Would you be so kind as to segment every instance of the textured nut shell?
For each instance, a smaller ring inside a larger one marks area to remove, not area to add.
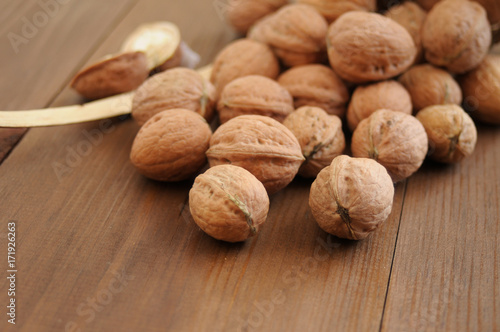
[[[275,81],[263,76],[251,75],[236,79],[225,86],[219,99],[217,109],[219,113],[220,122],[224,123],[237,116],[248,114],[252,114],[268,116],[282,122],[286,116],[294,111],[293,100],[289,92]]]
[[[103,60],[88,67],[77,73],[70,84],[73,89],[86,98],[91,99],[98,99],[134,90],[142,84],[148,76],[149,71],[145,54],[141,52],[134,52],[120,54]]]
[[[374,112],[380,109],[387,109],[398,112],[402,112],[407,114],[411,114],[413,109],[410,95],[406,89],[399,83],[396,81],[390,80],[363,86],[358,86],[352,95],[347,114],[347,120],[349,128],[352,132],[356,128],[360,121],[368,117]]]
[[[426,131],[429,140],[430,150],[429,157],[439,162],[450,163],[458,162],[473,153],[477,139],[477,130],[470,116],[460,107],[456,105],[437,105],[424,108],[418,113],[416,117],[423,125]]]
[[[415,59],[415,63],[420,63],[424,59],[423,52],[422,42],[421,37],[421,29],[426,18],[427,14],[422,8],[415,3],[410,1],[408,1],[401,4],[392,7],[384,14],[388,17],[394,20],[405,28],[409,32],[412,37],[414,42],[417,49],[417,54]]]
[[[269,194],[275,193],[289,184],[295,176],[304,160],[299,143],[293,133],[279,122],[269,117],[254,115],[244,115],[232,119],[219,127],[214,133],[210,142],[210,147],[207,153],[210,166],[225,164],[231,164],[245,168],[261,181]]]
[[[328,113],[342,117],[345,115],[346,104],[349,99],[349,93],[343,81],[335,74],[331,68],[318,64],[308,64],[310,65],[297,66],[290,69],[281,74],[278,79],[278,83],[286,88],[293,96],[295,108],[306,106],[313,106],[320,107]]]
[[[331,65],[337,74],[343,79],[356,83],[362,83],[387,79],[398,75],[407,69],[414,62],[417,50],[412,38],[406,29],[391,19],[375,13],[355,12],[348,12],[335,21],[329,28],[327,37],[328,55]]]
[[[388,217],[392,209],[394,190],[393,183],[385,168],[371,159],[359,158],[351,158],[344,155],[334,159],[330,165],[322,170],[312,185],[309,198],[309,205],[314,218],[323,230],[338,237],[357,240],[363,239],[378,228]]]
[[[468,73],[459,80],[464,93],[466,109],[471,112],[472,116],[484,122],[492,124],[500,124],[500,55],[489,54],[485,59],[477,68]]]
[[[453,73],[464,73],[474,68],[479,65],[486,55],[490,46],[492,37],[489,23],[484,8],[476,2],[465,0],[442,0],[431,9],[422,28],[422,41],[427,61],[437,66],[443,66]]]
[[[188,109],[200,114],[209,121],[213,117],[215,105],[215,90],[212,84],[203,78],[200,74],[193,70],[185,68],[174,68],[153,76],[144,82],[138,89],[134,96],[132,106],[132,115],[135,121],[140,125],[144,123],[155,114],[168,109],[181,108]]]
[[[414,110],[416,111],[429,106],[443,104],[461,104],[462,100],[462,92],[458,84],[453,77],[446,71],[435,67],[429,64],[421,64],[413,67],[401,76],[399,80],[411,95],[412,102]]]
[[[269,45],[278,57],[282,60],[283,64],[290,67],[305,64],[319,62],[325,57],[325,38],[328,27],[326,20],[313,7],[302,4],[290,4],[283,7],[276,12],[265,17],[257,22],[249,31],[248,37]]]
[[[301,147],[305,160],[299,170],[299,174],[304,177],[316,177],[319,172],[330,164],[332,160],[343,152],[345,148],[345,138],[342,129],[342,121],[338,116],[332,115],[328,115],[323,109],[316,107],[305,106],[298,109],[287,117],[283,123],[297,138]]]
[[[369,117],[361,121],[353,134],[351,148],[354,157],[362,157],[374,159],[384,166],[395,183],[408,177],[418,170],[425,158],[428,150],[428,139],[424,128],[420,122],[413,116],[399,112],[387,110],[378,110]]]
[[[209,146],[209,142],[212,134],[209,125],[200,115],[186,109],[173,109],[158,113],[145,123],[136,136],[132,146],[130,157],[132,163],[140,173],[151,179],[162,181],[180,181],[188,178],[197,172],[206,162],[205,153]]]
[[[249,75],[259,75],[268,77],[274,79],[279,75],[279,63],[276,57],[270,48],[265,44],[249,39],[240,39],[229,44],[218,54],[214,61],[210,80],[216,88],[218,97],[225,86],[225,85],[237,78]]]
[[[263,185],[251,173],[240,167],[229,165],[219,165],[211,168],[196,178],[192,188],[189,193],[189,205],[192,216],[197,225],[207,234],[217,239],[230,242],[236,242],[243,241],[257,233],[261,225],[265,222],[269,208],[269,198]]]
[[[241,33],[246,33],[249,28],[259,19],[275,11],[280,7],[285,5],[289,2],[286,0],[229,0],[227,5],[226,18],[233,28]]]
[[[415,0],[424,10],[429,11],[430,11],[435,4],[442,0]]]
[[[377,0],[299,0],[296,2],[307,4],[312,6],[326,18],[329,23],[334,21],[343,14],[350,11],[375,11],[377,7]]]

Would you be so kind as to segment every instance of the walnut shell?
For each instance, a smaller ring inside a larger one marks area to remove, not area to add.
[[[387,110],[378,110],[367,118],[361,121],[353,134],[351,148],[354,157],[360,157],[371,158],[377,161],[385,167],[394,182],[400,181],[408,177],[418,170],[425,158],[428,150],[428,139],[424,128],[420,122],[413,116],[404,113]]]
[[[360,240],[365,238],[379,227],[388,217],[392,209],[394,190],[393,183],[385,168],[373,160],[364,158],[353,158],[343,155],[334,159],[330,165],[322,170],[312,185],[309,198],[309,205],[314,218],[323,230],[338,237],[356,240]]]
[[[413,64],[417,51],[412,38],[406,29],[393,20],[376,13],[356,12],[348,12],[335,21],[329,28],[327,37],[328,55],[332,68],[341,78],[354,83],[364,83],[387,79],[399,75]]]
[[[286,71],[278,77],[278,83],[286,88],[293,96],[295,108],[306,106],[314,106],[319,107],[326,111],[327,113],[343,117],[345,113],[346,105],[349,99],[349,93],[344,83],[334,72],[331,68],[320,64],[311,64],[307,65],[297,66]]]
[[[187,179],[197,172],[206,162],[205,152],[208,148],[212,132],[206,120],[198,114],[186,109],[172,109],[158,113],[151,118],[141,127],[134,140],[130,156],[131,162],[141,174],[152,179],[162,181],[179,181]]]
[[[476,2],[465,0],[442,0],[431,9],[422,28],[422,41],[425,53],[425,58],[432,64],[445,67],[450,71],[454,73],[464,73],[478,66],[487,54],[491,43],[492,36],[489,23],[484,8]]]
[[[477,137],[477,131],[473,121],[467,113],[460,107],[456,105],[438,105],[425,108],[420,111],[416,117],[423,125],[426,131],[429,141],[430,150],[429,157],[437,161],[445,163],[453,163],[458,162],[472,154],[476,145]]]
[[[75,75],[70,84],[71,87],[84,97],[88,99],[99,99],[134,90],[144,82],[148,76],[149,72],[146,55],[141,52],[131,52],[108,57],[103,60],[83,69]]]
[[[269,198],[263,185],[256,177],[246,170],[240,167],[232,165],[220,165],[210,168],[196,178],[192,188],[189,193],[189,204],[191,215],[198,226],[206,233],[216,239],[231,242],[240,242],[256,234],[261,226],[266,220],[269,208]]]
[[[424,57],[423,54],[423,50],[421,34],[421,29],[426,18],[427,14],[420,6],[413,2],[408,1],[401,4],[391,7],[384,15],[392,19],[401,25],[409,32],[412,37],[414,42],[417,49],[417,54],[415,59],[415,63],[419,63],[423,61]]]
[[[173,68],[153,76],[144,82],[137,90],[133,98],[132,107],[132,116],[139,125],[143,124],[155,114],[168,109],[181,108],[188,109],[200,114],[209,122],[212,118],[214,113],[215,99],[215,90],[212,84],[206,80],[198,73],[192,69],[184,68]]]
[[[240,33],[246,33],[251,26],[259,19],[275,11],[279,8],[287,4],[289,0],[229,0],[227,6],[226,17],[231,26]]]
[[[248,114],[254,114],[268,116],[273,118],[282,123],[286,116],[294,111],[292,96],[287,90],[275,81],[267,77],[255,75],[242,77],[237,79],[225,86],[219,99],[217,109],[219,114],[220,122],[224,123],[237,116]]]
[[[307,4],[312,6],[325,17],[329,24],[334,21],[343,14],[350,11],[376,11],[377,7],[377,0],[299,0],[296,2],[300,3]]]
[[[429,11],[430,11],[435,4],[442,0],[415,0],[424,10]]]
[[[261,181],[270,195],[287,186],[294,178],[304,160],[299,142],[290,130],[277,121],[269,117],[257,115],[243,115],[234,118],[219,127],[213,134],[207,154],[210,166],[214,166],[222,164],[231,164],[245,168]]]
[[[223,49],[219,53],[214,60],[210,80],[214,85],[216,89],[216,95],[219,96],[225,86],[230,82],[237,78],[249,75],[259,75],[268,77],[274,79],[278,76],[280,68],[278,60],[270,48],[265,44],[249,39],[240,39],[229,44]]]
[[[285,66],[290,67],[305,64],[320,62],[325,58],[325,38],[328,28],[328,24],[321,14],[312,7],[304,4],[290,4],[281,8],[276,12],[267,16],[260,20],[249,30],[248,37],[255,40],[268,44]]]
[[[345,138],[342,129],[342,121],[337,115],[328,115],[322,108],[305,106],[298,109],[287,117],[283,123],[297,138],[301,147],[305,160],[299,170],[298,174],[304,177],[316,177],[319,172],[325,167],[329,166],[334,158],[341,154],[345,148]]]
[[[473,117],[483,122],[493,124],[500,124],[500,55],[489,54],[477,68],[471,71],[460,78],[460,84],[463,90],[464,96],[464,106],[466,110],[470,112]]]
[[[347,120],[349,128],[352,132],[356,128],[360,121],[366,118],[379,109],[388,109],[393,111],[402,112],[407,114],[411,114],[413,109],[410,95],[406,89],[399,83],[393,80],[388,80],[364,86],[358,86],[355,90],[351,98],[347,113]]]
[[[434,105],[445,104],[461,104],[462,100],[462,92],[458,84],[453,77],[446,71],[428,64],[421,64],[413,67],[401,76],[399,80],[411,95],[413,107],[416,112],[423,108]]]

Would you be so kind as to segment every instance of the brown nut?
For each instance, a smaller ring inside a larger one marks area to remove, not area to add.
[[[493,124],[500,124],[500,55],[489,54],[477,68],[471,71],[460,78],[460,84],[463,90],[464,96],[464,106],[466,110],[470,112],[473,117],[483,122]]]
[[[133,98],[132,107],[132,116],[139,125],[143,124],[155,114],[168,109],[181,108],[188,109],[200,114],[209,122],[212,118],[214,113],[215,99],[215,90],[211,83],[204,79],[200,74],[193,70],[185,68],[174,68],[155,75],[146,80],[137,90]]]
[[[287,90],[275,81],[267,77],[255,75],[242,77],[237,79],[225,86],[219,99],[217,108],[221,124],[237,116],[248,114],[254,114],[268,116],[273,118],[282,123],[286,116],[294,111],[292,96]]]
[[[364,83],[387,79],[399,75],[413,64],[417,51],[412,38],[406,29],[393,20],[376,13],[356,12],[348,12],[335,21],[329,28],[327,37],[328,55],[332,68],[342,78],[353,83]]]
[[[385,168],[373,160],[364,158],[353,158],[343,155],[334,159],[330,165],[322,170],[312,185],[309,198],[309,206],[316,221],[323,230],[338,237],[356,240],[360,240],[365,238],[379,227],[388,217],[392,209],[394,190],[393,183]]]
[[[435,4],[442,0],[415,0],[424,10],[429,11],[430,11]]]
[[[422,28],[422,41],[425,53],[425,58],[432,64],[445,67],[450,71],[454,73],[464,73],[478,66],[487,54],[491,43],[492,36],[486,12],[482,6],[475,2],[464,0],[442,0],[431,9]]]
[[[392,7],[384,14],[388,17],[392,19],[401,25],[409,32],[412,37],[414,42],[417,49],[417,54],[415,59],[415,63],[419,63],[423,61],[424,57],[421,36],[421,29],[426,18],[427,14],[423,9],[414,2],[409,1]]]
[[[295,109],[306,105],[320,107],[328,113],[342,117],[345,115],[346,104],[349,99],[349,93],[344,83],[334,72],[331,68],[320,64],[311,64],[307,65],[297,66],[286,71],[278,77],[278,83],[286,88],[293,96]]]
[[[287,4],[289,0],[229,0],[227,4],[226,18],[232,27],[240,33],[246,33],[251,26],[259,19],[275,11],[279,8]]]
[[[304,177],[316,177],[319,172],[330,164],[334,158],[343,153],[345,146],[345,138],[342,129],[342,121],[338,116],[332,115],[328,115],[322,108],[305,106],[298,109],[287,117],[283,123],[297,138],[302,149],[302,153],[305,157],[305,161],[300,168],[298,174]]]
[[[140,173],[149,178],[161,181],[179,181],[187,179],[197,172],[206,162],[205,152],[208,148],[211,135],[211,130],[207,122],[198,114],[186,109],[172,109],[156,114],[141,127],[133,143],[130,158],[132,163]]]
[[[228,44],[216,57],[213,64],[210,80],[214,85],[216,89],[216,95],[219,96],[225,85],[237,78],[250,75],[259,75],[268,77],[274,79],[279,75],[279,63],[276,57],[270,48],[266,45],[257,41],[246,39],[240,39]]]
[[[413,109],[417,112],[421,109],[429,106],[443,104],[461,104],[462,100],[462,92],[458,84],[453,77],[446,71],[435,67],[429,64],[421,64],[413,67],[401,76],[399,80],[411,95]]]
[[[472,154],[476,145],[477,137],[477,131],[473,121],[467,113],[460,107],[456,105],[435,105],[423,109],[415,116],[423,125],[426,131],[429,141],[429,157],[437,161],[445,163],[453,163],[458,162]]]
[[[145,54],[141,52],[134,52],[130,53],[126,53],[110,56],[78,72],[69,85],[86,99],[99,99],[126,92],[132,91],[141,85],[148,77],[149,71]]]
[[[277,121],[269,117],[257,115],[243,115],[232,119],[219,127],[214,133],[210,142],[210,149],[206,152],[210,166],[225,164],[231,164],[245,168],[261,181],[270,195],[287,186],[294,178],[304,160],[299,142],[290,130]]]
[[[285,66],[289,67],[317,62],[321,62],[325,57],[325,38],[328,28],[328,24],[321,14],[312,7],[304,4],[290,4],[283,7],[276,12],[265,17],[257,22],[249,31],[248,37],[255,40],[268,44]]]
[[[399,83],[393,80],[384,81],[364,86],[358,86],[355,90],[351,98],[347,113],[347,120],[349,128],[352,132],[356,128],[360,121],[368,117],[374,112],[380,109],[387,109],[408,114],[412,114],[412,105],[411,98],[407,90]]]
[[[216,239],[231,242],[238,242],[243,241],[256,234],[261,226],[266,220],[269,208],[269,198],[263,185],[256,177],[246,170],[240,167],[232,165],[221,165],[210,168],[196,178],[192,188],[189,193],[189,205],[191,214],[196,224],[206,233]]]
[[[307,4],[312,6],[325,17],[330,24],[343,14],[350,11],[376,11],[377,7],[377,0],[299,0],[296,2],[300,3]]]
[[[377,161],[385,167],[394,182],[400,181],[408,177],[418,170],[425,158],[428,150],[428,139],[424,128],[420,122],[413,116],[404,113],[387,110],[378,110],[367,118],[361,121],[353,134],[351,148],[354,157],[360,157],[371,158]]]

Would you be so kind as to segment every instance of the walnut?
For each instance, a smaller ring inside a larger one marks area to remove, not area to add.
[[[262,75],[274,79],[278,76],[280,68],[277,58],[268,46],[260,42],[248,39],[240,39],[229,44],[221,50],[214,60],[210,80],[215,85],[217,98],[223,89],[228,83],[237,78],[249,75]]]
[[[211,168],[196,178],[192,188],[189,193],[189,206],[192,217],[198,226],[206,233],[216,239],[231,242],[243,241],[256,234],[261,226],[266,220],[269,208],[269,198],[263,185],[256,177],[246,170],[240,167],[232,165],[219,165]]]
[[[475,2],[464,0],[444,0],[436,4],[428,14],[427,18],[422,28],[422,41],[425,53],[425,58],[432,64],[445,67],[450,71],[454,73],[464,73],[477,67],[487,54],[491,43],[492,36],[486,12],[482,6]]]
[[[365,238],[379,227],[388,217],[392,209],[394,190],[393,183],[385,168],[373,160],[364,158],[353,158],[343,155],[334,159],[330,165],[322,170],[312,185],[309,198],[309,205],[314,218],[323,230],[338,237],[356,240],[360,240]]]
[[[400,181],[408,177],[418,170],[425,158],[428,150],[428,139],[424,128],[420,122],[414,117],[404,113],[387,110],[378,110],[367,118],[361,121],[353,134],[351,148],[354,157],[362,157],[371,158],[377,161],[385,167],[394,182]]]
[[[269,117],[257,115],[243,115],[234,118],[219,127],[213,134],[207,154],[210,166],[214,166],[222,164],[231,164],[245,168],[261,181],[270,195],[285,187],[293,180],[305,158],[303,157],[300,145],[293,133],[279,122]]]
[[[329,28],[327,38],[328,55],[332,68],[341,78],[354,83],[364,83],[387,79],[398,75],[411,66],[415,59],[417,50],[411,36],[406,29],[393,20],[376,13],[356,12],[348,12],[335,21]]]
[[[294,111],[293,100],[289,92],[275,81],[267,77],[255,75],[251,75],[239,78],[226,85],[222,92],[217,108],[221,123],[224,123],[237,116],[247,114],[253,114],[269,116],[281,122],[285,119],[286,116]]]
[[[347,120],[349,128],[352,132],[356,128],[360,121],[366,118],[379,109],[388,109],[394,111],[410,114],[412,113],[412,105],[411,98],[407,90],[399,83],[393,80],[389,80],[363,86],[358,86],[355,90],[351,98],[347,113]]]
[[[435,4],[442,0],[415,0],[424,10],[429,11],[430,11]]]
[[[302,149],[302,153],[305,157],[305,161],[300,168],[298,174],[304,177],[316,177],[321,170],[332,162],[332,160],[343,152],[345,148],[345,138],[342,129],[342,121],[338,116],[332,115],[328,115],[322,108],[305,106],[298,109],[287,117],[283,123],[297,138]]]
[[[464,106],[467,111],[470,111],[472,116],[483,122],[493,124],[500,124],[500,55],[489,54],[477,68],[471,71],[460,78],[460,84],[463,90],[464,96]]]
[[[315,106],[321,108],[330,114],[343,117],[345,113],[346,104],[349,99],[349,93],[344,83],[334,72],[331,68],[320,64],[310,64],[308,65],[296,66],[286,71],[278,77],[278,83],[286,88],[293,96],[295,109],[304,106]]]
[[[422,109],[416,116],[418,120],[422,123],[426,131],[429,140],[430,150],[429,157],[437,161],[445,163],[453,163],[458,162],[472,154],[476,145],[477,137],[477,131],[473,121],[467,113],[460,107],[456,105],[436,105]]]
[[[155,114],[168,109],[181,108],[189,109],[202,115],[206,120],[210,121],[214,115],[215,103],[215,90],[211,83],[206,80],[197,72],[191,69],[183,68],[174,68],[160,73],[153,76],[144,82],[137,90],[133,98],[132,107],[132,116],[139,125],[143,124]]]
[[[349,11],[376,11],[377,7],[377,0],[299,0],[296,2],[307,4],[312,6],[318,10],[326,19],[330,24],[343,14]]]
[[[158,113],[151,118],[141,127],[134,140],[130,156],[131,162],[141,174],[152,179],[162,181],[179,181],[187,179],[196,173],[206,162],[205,152],[208,148],[212,132],[208,124],[203,117],[196,113],[185,109],[172,109]]]
[[[267,16],[260,20],[249,30],[248,37],[269,45],[284,65],[290,67],[305,64],[320,62],[325,58],[325,38],[328,27],[326,20],[313,7],[302,4],[290,4],[281,8],[276,12]]]
[[[287,4],[289,0],[229,0],[227,4],[226,18],[232,27],[240,33],[246,33],[251,26],[257,21],[263,17],[275,11],[279,8]]]

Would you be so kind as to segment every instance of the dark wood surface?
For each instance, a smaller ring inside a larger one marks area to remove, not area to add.
[[[397,185],[393,211],[385,224],[368,239],[359,242],[340,240],[321,231],[312,219],[307,202],[311,180],[296,179],[288,188],[272,196],[268,220],[260,235],[242,244],[227,244],[208,237],[193,223],[186,200],[191,181],[172,184],[153,182],[137,174],[127,157],[138,127],[132,120],[124,118],[57,127],[28,129],[0,129],[0,248],[5,251],[0,274],[0,331],[378,331],[500,331],[500,226],[500,128],[480,125],[478,146],[473,156],[458,165],[444,166],[428,162],[410,179]],[[236,37],[219,16],[227,1],[155,1],[151,0],[67,1],[16,54],[7,36],[11,31],[20,35],[25,17],[29,22],[41,9],[38,1],[4,1],[0,2],[0,73],[0,108],[5,109],[26,109],[82,102],[66,85],[80,67],[118,49],[124,37],[140,23],[167,19],[179,25],[184,40],[202,56],[202,64],[210,63],[219,49]],[[7,323],[7,222],[16,221],[17,278],[16,283],[16,326]]]

